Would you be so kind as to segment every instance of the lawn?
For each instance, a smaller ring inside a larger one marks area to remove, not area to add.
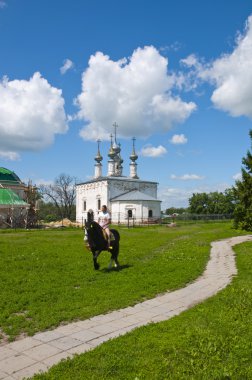
[[[190,379],[201,380],[252,380],[252,242],[234,247],[237,257],[238,275],[229,286],[212,298],[184,313],[167,321],[142,327],[116,339],[106,342],[92,351],[62,362],[54,367],[46,374],[36,375],[33,380],[120,380],[186,380]]]
[[[230,223],[205,223],[207,224],[183,225],[175,228],[159,227],[139,227],[132,229],[120,228],[121,244],[119,259],[121,266],[121,270],[108,271],[109,253],[103,252],[100,257],[101,271],[94,271],[91,254],[85,249],[83,242],[83,232],[79,230],[16,231],[0,232],[0,284],[1,288],[0,303],[0,334],[12,340],[21,335],[32,335],[36,332],[54,328],[59,325],[70,321],[88,318],[92,316],[135,304],[163,292],[181,287],[198,277],[203,270],[209,257],[210,241],[237,235],[242,233],[232,229]]]

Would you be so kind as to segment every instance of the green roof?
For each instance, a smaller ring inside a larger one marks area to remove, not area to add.
[[[0,167],[0,183],[4,184],[9,183],[7,184],[19,185],[22,183],[19,177],[16,175],[14,171],[10,171],[10,170],[3,167]]]
[[[19,197],[17,194],[10,189],[0,188],[0,207],[3,206],[29,206],[28,203],[27,203],[20,198]]]

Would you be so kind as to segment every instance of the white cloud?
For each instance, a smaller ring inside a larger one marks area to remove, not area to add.
[[[180,135],[175,134],[170,141],[173,144],[186,144],[188,140],[185,136],[184,134],[180,134]]]
[[[198,66],[199,62],[197,58],[194,54],[192,54],[188,56],[184,59],[181,59],[180,62],[184,65],[188,67],[193,67]]]
[[[179,176],[172,174],[171,177],[171,179],[176,180],[181,180],[185,181],[190,180],[201,180],[205,178],[204,176],[200,176],[195,174],[185,174],[181,176]]]
[[[213,93],[211,99],[216,108],[227,112],[232,116],[246,116],[252,119],[252,35],[252,14],[247,21],[244,35],[240,34],[236,40],[236,45],[232,53],[224,55],[203,69],[198,75],[203,79],[208,80],[214,84],[216,88]]]
[[[74,67],[74,63],[69,59],[65,59],[63,62],[63,64],[60,68],[60,71],[63,76],[66,72]]]
[[[163,210],[169,207],[189,207],[188,200],[194,193],[208,193],[216,191],[220,192],[224,192],[228,188],[230,188],[230,185],[226,183],[217,183],[219,184],[208,185],[204,185],[199,187],[193,188],[172,188],[166,187],[160,188],[159,192],[158,197],[162,202],[161,206]]]
[[[182,45],[179,41],[175,41],[175,42],[169,45],[161,46],[159,49],[160,51],[166,53],[164,52],[171,51],[175,51],[175,52],[180,50],[183,46]]]
[[[142,156],[149,157],[158,157],[162,156],[167,153],[167,152],[166,148],[161,145],[157,146],[159,147],[147,146],[146,146],[142,148],[140,153]]]
[[[124,137],[135,136],[147,137],[157,132],[165,132],[171,129],[174,124],[183,123],[196,108],[195,102],[185,102],[179,97],[173,96],[171,92],[176,83],[176,78],[172,75],[168,75],[167,71],[168,65],[168,59],[164,57],[152,46],[147,46],[135,50],[130,58],[113,61],[101,51],[90,57],[89,66],[82,76],[82,92],[74,102],[79,108],[78,117],[87,123],[80,133],[84,139],[93,140],[98,138],[108,139],[114,121],[118,121],[119,127],[118,134]]]
[[[188,207],[188,199],[192,196],[193,192],[192,190],[176,188],[163,188],[159,190],[158,199],[162,200],[161,206],[163,210],[169,207]]]
[[[0,157],[3,159],[13,161],[19,160],[20,158],[19,154],[15,152],[7,151],[0,151]]]
[[[45,148],[53,143],[55,134],[66,132],[68,128],[64,108],[64,100],[62,96],[62,91],[51,86],[39,73],[35,73],[29,80],[16,80],[10,81],[5,76],[0,83],[0,149],[1,155],[13,159],[18,156],[17,152],[26,151],[37,151]]]
[[[242,178],[242,173],[240,172],[238,173],[235,174],[235,176],[234,174],[232,178],[236,181],[237,180],[241,180]]]
[[[180,71],[176,74],[175,79],[176,85],[180,90],[189,91],[193,91],[195,92],[202,83],[203,82],[203,78],[201,77],[202,73],[206,68],[206,64],[205,64],[203,59],[199,58],[196,55],[192,54],[183,59],[179,60],[183,68],[183,71]],[[198,92],[195,93],[199,96],[202,95]]]

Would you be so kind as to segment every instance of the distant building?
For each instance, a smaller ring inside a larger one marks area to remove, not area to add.
[[[102,173],[102,157],[100,151],[99,139],[98,142],[98,151],[95,160],[95,171],[93,179],[76,185],[76,217],[77,221],[83,223],[88,217],[88,213],[93,215],[95,221],[103,204],[107,205],[112,217],[112,223],[126,223],[133,221],[140,223],[155,222],[161,218],[161,201],[157,199],[157,182],[140,180],[137,174],[137,162],[138,157],[135,151],[135,140],[133,137],[133,144],[132,153],[130,156],[130,173],[129,177],[123,176],[123,161],[121,157],[121,146],[117,142],[115,127],[115,135],[111,137],[111,143],[108,155],[108,169],[106,177]]]
[[[27,215],[30,205],[25,201],[26,197],[26,191],[27,187],[14,172],[0,166],[0,228],[5,228],[9,227],[18,226],[22,227],[26,226],[27,220]]]

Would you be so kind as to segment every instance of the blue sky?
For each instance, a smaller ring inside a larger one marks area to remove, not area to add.
[[[162,207],[186,207],[193,192],[223,191],[234,184],[240,172],[242,158],[250,147],[249,132],[252,126],[252,3],[246,0],[190,0],[154,0],[103,1],[99,0],[0,0],[0,165],[15,171],[24,182],[30,179],[36,184],[52,182],[59,174],[64,173],[77,177],[81,183],[94,175],[94,159],[97,149],[96,139],[101,138],[101,152],[103,156],[103,173],[107,174],[107,156],[109,145],[109,135],[113,130],[114,121],[118,122],[118,139],[122,145],[122,157],[124,161],[124,175],[129,175],[129,157],[132,147],[131,137],[136,136],[136,149],[138,153],[138,172],[140,179],[159,182],[159,197],[163,202]]]

